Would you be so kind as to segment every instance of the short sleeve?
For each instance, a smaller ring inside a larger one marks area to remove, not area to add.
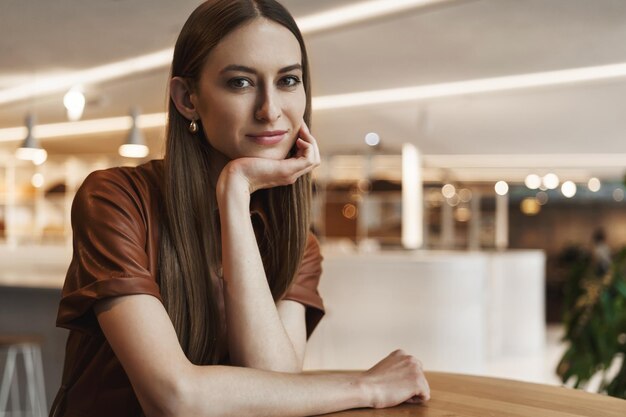
[[[312,233],[309,233],[304,255],[295,278],[291,285],[282,299],[296,301],[304,305],[306,309],[306,320],[307,340],[325,313],[323,301],[318,291],[318,286],[322,270],[322,257],[318,240]]]
[[[109,297],[136,294],[149,294],[161,299],[159,288],[154,276],[149,270],[149,262],[146,246],[147,235],[145,218],[140,197],[130,180],[118,169],[95,171],[87,177],[77,192],[72,205],[71,216],[73,235],[73,256],[66,276],[57,318],[57,326],[92,334],[101,331],[92,308],[95,301]]]

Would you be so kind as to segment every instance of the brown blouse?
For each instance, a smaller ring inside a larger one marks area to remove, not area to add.
[[[95,301],[103,298],[134,294],[148,294],[162,300],[156,278],[157,268],[159,220],[159,205],[162,200],[161,187],[163,176],[163,160],[154,160],[137,167],[120,167],[92,172],[85,180],[76,195],[72,206],[73,256],[65,280],[57,318],[57,326],[69,329],[62,384],[52,406],[50,417],[135,417],[144,415],[125,371],[102,333],[92,307]],[[317,239],[311,233],[308,238],[305,254],[295,279],[283,299],[298,301],[306,307],[306,320],[308,338],[324,314],[323,302],[317,291],[322,259]],[[262,211],[252,209],[252,215],[260,215],[262,221],[252,223],[258,225],[265,221]],[[223,364],[228,364],[226,353]]]

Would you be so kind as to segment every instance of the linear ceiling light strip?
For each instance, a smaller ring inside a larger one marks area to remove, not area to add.
[[[36,125],[34,129],[34,135],[40,139],[95,134],[120,131],[125,131],[131,128],[132,120],[128,115],[119,117],[96,119],[74,122],[68,122]],[[164,127],[166,120],[166,113],[154,113],[150,114],[140,115],[137,119],[137,126],[140,128],[145,128]],[[26,134],[26,127],[17,127],[15,128],[0,129],[0,142],[21,141]]]
[[[510,90],[575,83],[622,77],[626,77],[626,63],[564,70],[465,81],[370,91],[342,94],[313,98],[313,106],[317,110],[333,109],[377,104],[392,103],[453,96]]]
[[[297,22],[300,29],[304,34],[309,34],[371,19],[378,18],[416,8],[420,8],[453,1],[454,0],[373,0],[337,8],[298,19]]]
[[[73,86],[98,83],[170,66],[173,54],[173,48],[168,48],[163,50],[137,57],[62,75],[43,77],[33,82],[6,89],[0,91],[0,105],[33,97],[67,90]],[[374,0],[360,3],[323,12],[298,19],[298,23],[303,33],[307,34],[339,27],[356,22],[396,13],[410,9],[422,7],[455,0]]]

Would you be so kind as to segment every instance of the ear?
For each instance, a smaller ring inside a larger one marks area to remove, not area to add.
[[[186,118],[190,120],[197,120],[198,118],[197,112],[194,104],[192,98],[195,95],[190,88],[187,81],[180,77],[173,77],[170,81],[170,96],[178,111]]]

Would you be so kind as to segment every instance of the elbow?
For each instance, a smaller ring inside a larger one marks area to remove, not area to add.
[[[145,395],[143,399],[139,396],[141,405],[146,417],[179,417],[187,414],[186,412],[189,396],[189,373],[185,372],[180,372],[170,380],[161,384],[161,389],[154,393],[148,398]]]
[[[287,369],[282,372],[297,373],[302,373],[303,371],[303,363],[304,361],[302,357],[294,350],[294,356],[292,360],[287,363],[286,362],[283,366]]]
[[[287,368],[290,368],[286,370],[283,372],[294,373],[302,373],[303,371],[303,365],[302,361],[298,359]]]
[[[262,367],[257,368],[260,369],[276,372],[289,373],[293,373],[295,374],[303,372],[303,363],[299,360],[293,360],[295,361],[286,362],[284,361],[279,363],[273,364],[272,366]]]

